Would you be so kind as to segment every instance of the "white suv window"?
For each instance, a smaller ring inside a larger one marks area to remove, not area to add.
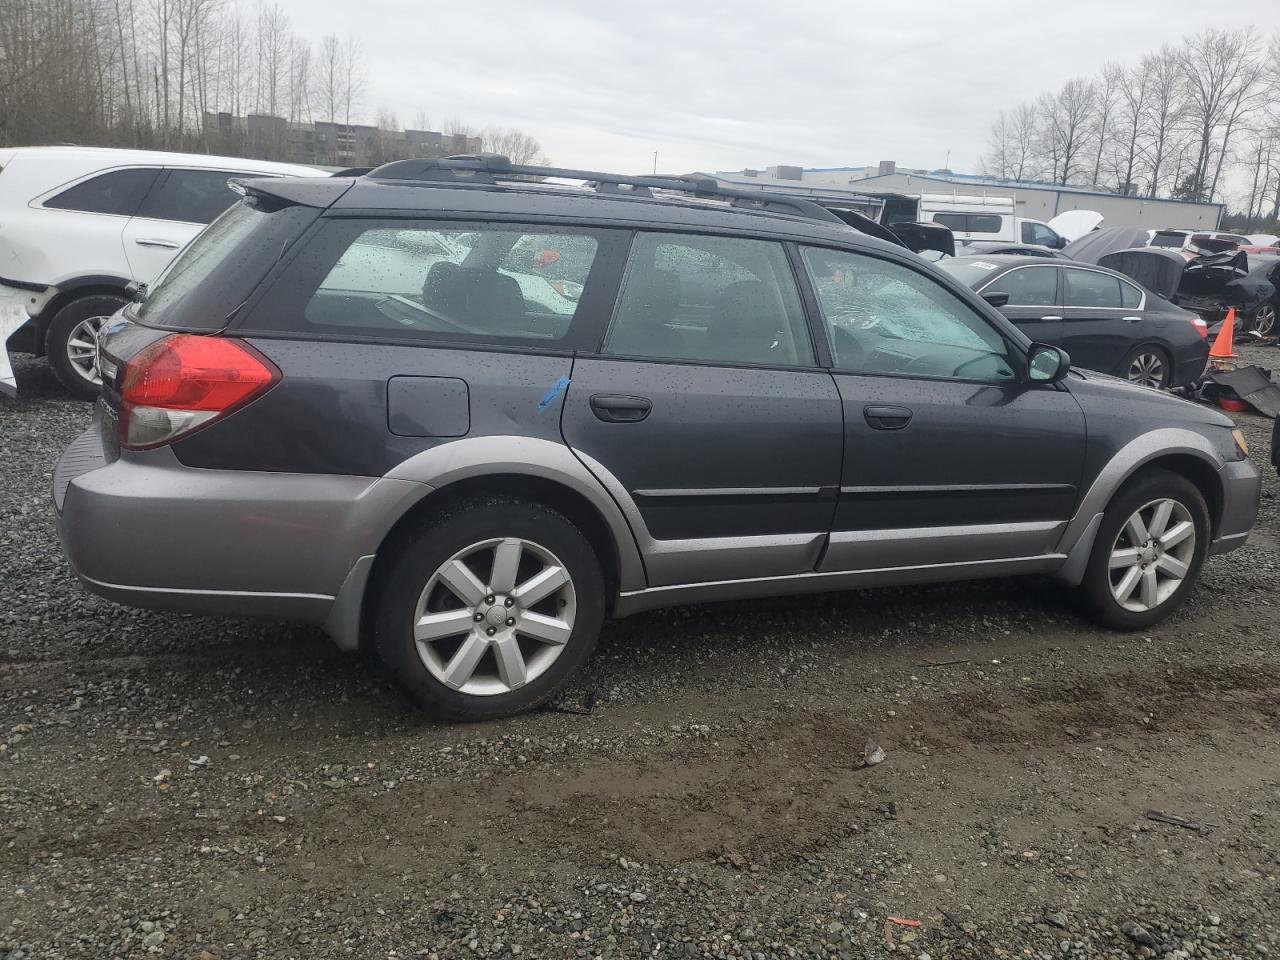
[[[130,168],[109,171],[87,179],[59,193],[44,202],[43,206],[47,208],[130,217],[134,215],[160,171],[153,168]]]

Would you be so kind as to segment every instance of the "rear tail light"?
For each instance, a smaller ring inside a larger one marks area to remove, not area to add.
[[[1192,325],[1203,339],[1208,339],[1209,331],[1207,322],[1201,316],[1193,316],[1190,320]]]
[[[231,413],[263,394],[281,378],[280,369],[247,344],[232,338],[175,334],[153,343],[126,364],[120,378],[121,412],[119,426],[120,445],[129,449],[145,449],[165,445]]]

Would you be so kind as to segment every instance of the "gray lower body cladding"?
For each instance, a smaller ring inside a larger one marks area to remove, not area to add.
[[[180,464],[168,449],[127,455],[108,464],[96,423],[70,446],[54,472],[54,496],[60,535],[72,568],[92,591],[115,601],[135,606],[211,614],[265,616],[322,624],[331,616],[336,601],[361,559],[374,553],[395,519],[431,489],[413,481],[360,477],[195,469]]]
[[[53,492],[64,549],[76,573],[93,592],[127,605],[215,615],[261,616],[321,624],[344,648],[356,645],[366,584],[377,549],[400,516],[436,487],[423,480],[193,468],[180,463],[169,449],[125,454],[110,463],[96,423],[69,447],[55,470]],[[839,554],[842,570],[823,563],[810,572],[770,576],[766,565],[726,562],[739,554],[744,562],[767,546],[796,550],[796,545],[746,542],[735,552],[719,541],[680,541],[697,548],[671,554],[672,542],[639,538],[651,585],[627,574],[613,608],[617,616],[674,604],[1021,574],[1055,573],[1077,583],[1107,500],[1123,478],[1119,473],[1104,491],[1095,486],[1070,524],[1011,524],[999,529],[982,527],[877,531],[872,534],[814,534],[799,545],[817,556]],[[1220,466],[1222,505],[1211,550],[1219,554],[1243,545],[1256,517],[1260,479],[1257,469],[1247,460]],[[465,478],[462,456],[439,449],[429,456],[445,458]],[[932,545],[925,556],[919,551],[923,539]]]

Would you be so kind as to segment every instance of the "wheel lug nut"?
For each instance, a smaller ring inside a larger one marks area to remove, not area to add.
[[[492,605],[496,599],[494,595],[490,594],[485,599],[485,603]]]
[[[478,612],[474,614],[474,622],[481,622],[484,618],[483,614]]]
[[[504,605],[509,608],[513,606],[515,601],[512,597],[507,597],[504,601]]]
[[[492,636],[496,633],[496,628],[490,626],[486,631],[487,635]]]
[[[505,622],[507,626],[513,626],[515,622],[514,618],[508,617]]]

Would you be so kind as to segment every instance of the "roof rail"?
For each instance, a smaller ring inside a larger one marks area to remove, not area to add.
[[[807,199],[727,186],[713,178],[702,175],[680,176],[630,176],[575,169],[513,164],[508,157],[498,154],[470,154],[438,159],[409,159],[390,162],[375,168],[366,175],[372,179],[464,183],[495,183],[502,179],[571,179],[593,184],[599,193],[651,198],[653,190],[685,193],[696,197],[727,200],[735,207],[790,214],[845,226],[841,219],[820,205]]]

